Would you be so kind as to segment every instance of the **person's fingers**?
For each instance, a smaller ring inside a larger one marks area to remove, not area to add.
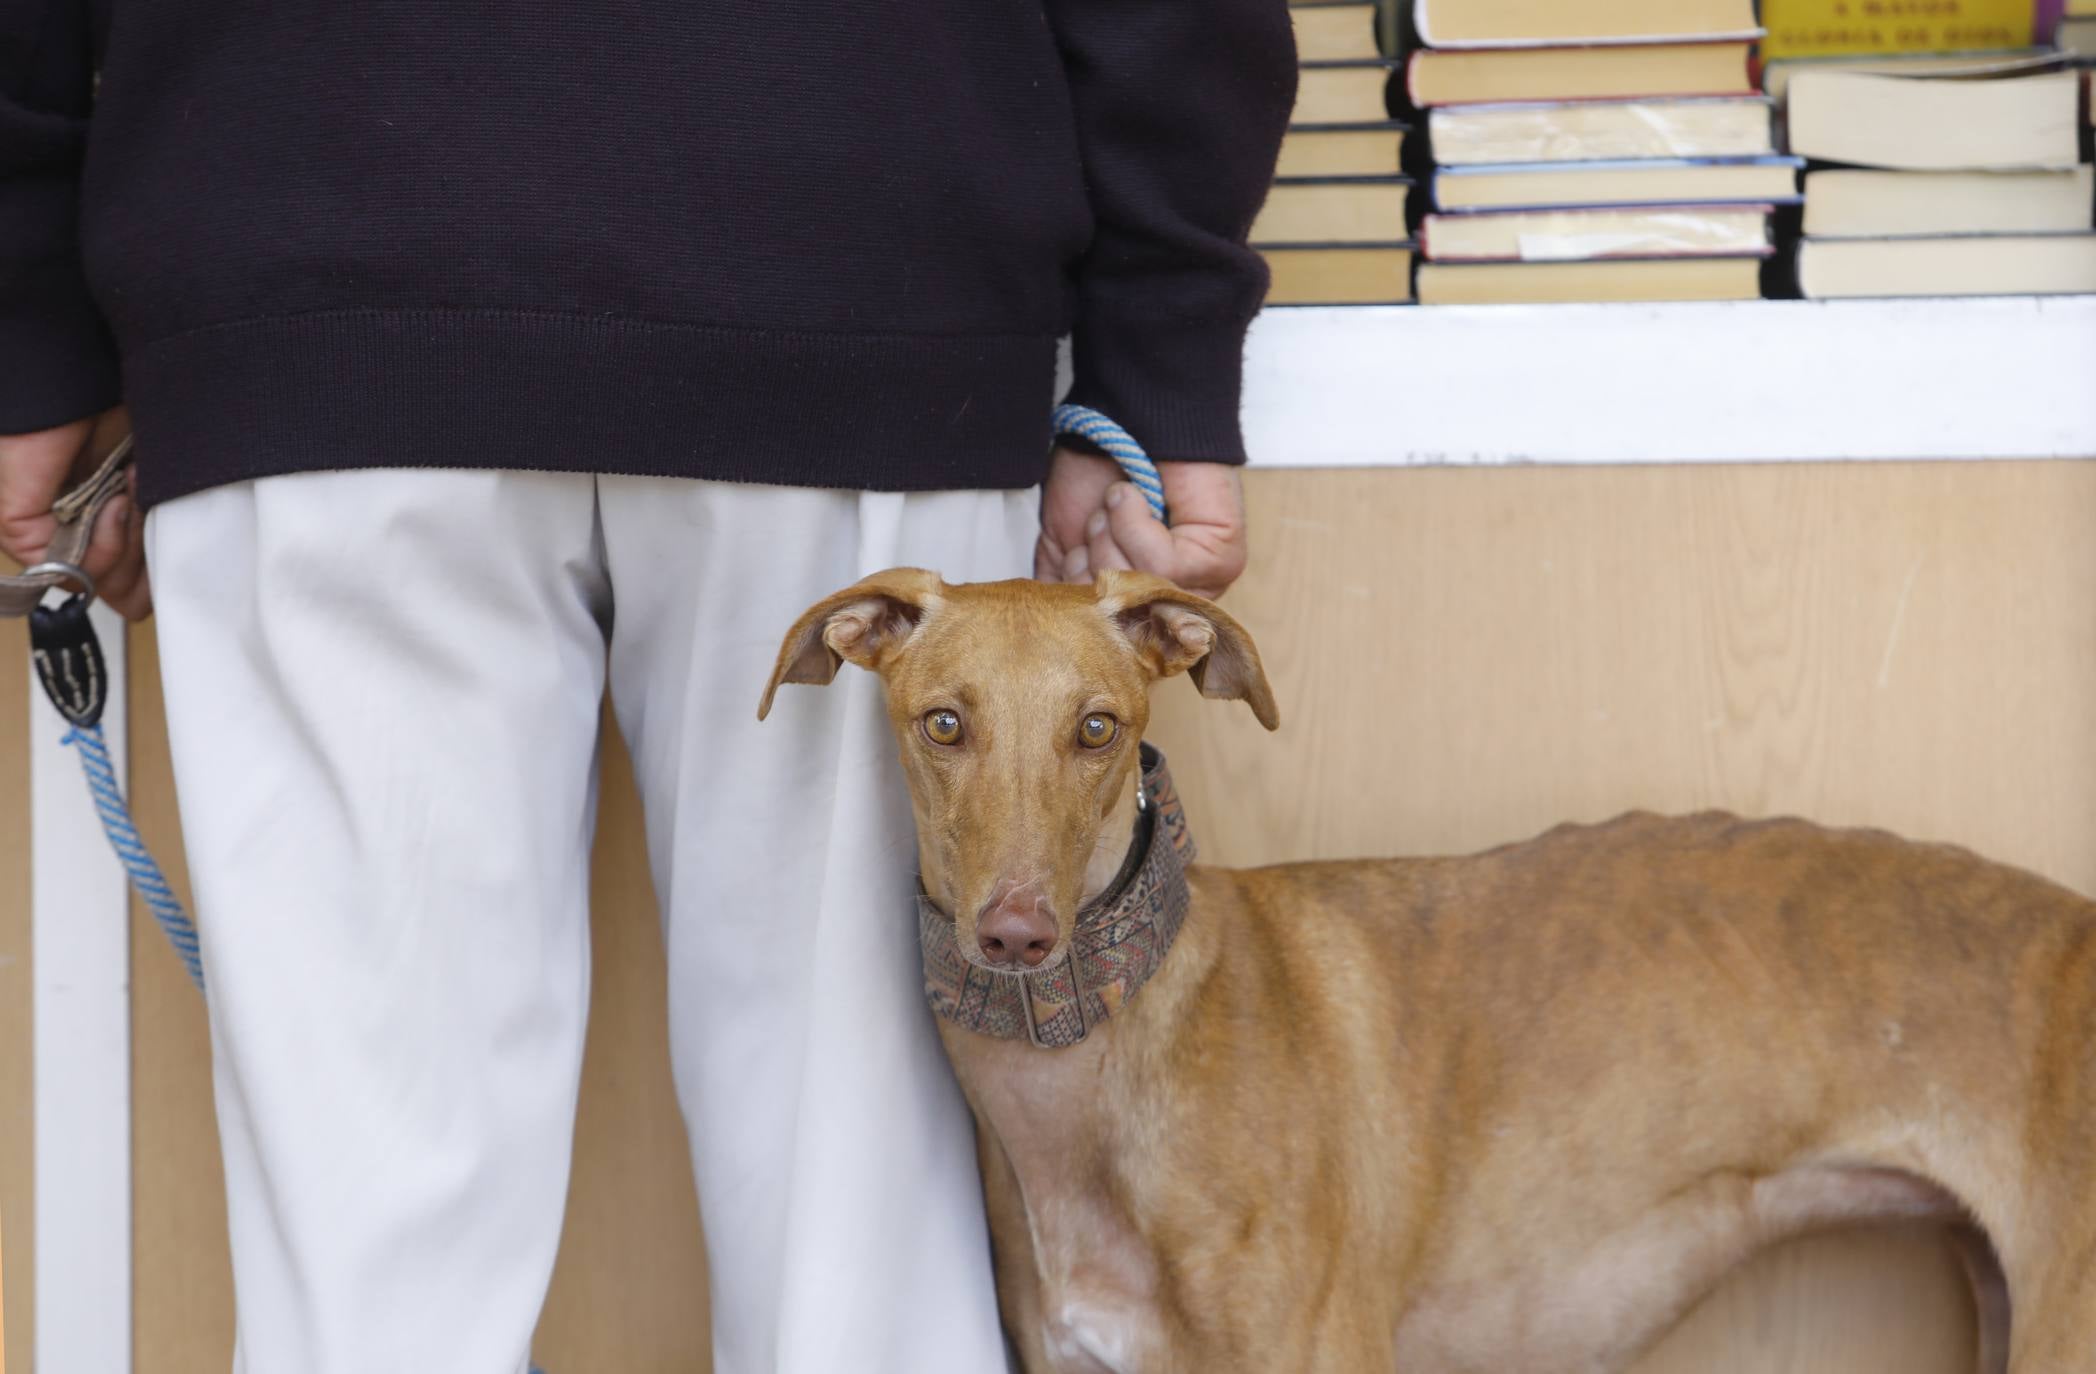
[[[136,594],[140,589],[143,571],[143,561],[127,557],[109,570],[97,583],[98,597],[127,619],[138,619]]]
[[[1242,572],[1246,561],[1242,490],[1236,470],[1212,463],[1172,462],[1160,463],[1173,523],[1168,528],[1151,514],[1139,488],[1124,480],[1117,465],[1108,460],[1066,449],[1057,451],[1042,496],[1042,532],[1036,548],[1035,575],[1043,581],[1086,582],[1101,568],[1138,569],[1170,579],[1183,588],[1208,597],[1220,596]]]
[[[1196,546],[1183,554],[1180,561],[1181,574],[1177,581],[1182,589],[1210,600],[1219,600],[1243,572],[1244,560],[1242,552],[1220,551]]]
[[[37,561],[48,547],[56,528],[50,509],[64,487],[92,424],[84,420],[29,434],[0,436],[0,550],[24,565]]]
[[[82,568],[99,583],[116,567],[126,550],[133,504],[128,494],[120,493],[111,499],[100,513],[81,561]]]
[[[1241,481],[1237,469],[1212,463],[1170,462],[1159,465],[1171,513],[1174,560],[1172,576],[1182,588],[1213,599],[1220,596],[1243,573],[1247,559],[1247,541]]]
[[[1130,482],[1117,484],[1106,493],[1104,518],[1113,542],[1124,555],[1129,567],[1178,581],[1180,557],[1173,531],[1153,515],[1140,489]]]
[[[1107,511],[1103,509],[1094,513],[1086,528],[1088,561],[1094,576],[1106,569],[1127,570],[1134,567],[1127,553],[1117,544]]]
[[[1061,581],[1065,551],[1044,526],[1038,537],[1034,554],[1034,576],[1036,580],[1053,583]]]
[[[146,618],[151,613],[151,594],[145,559],[143,514],[132,504],[125,521],[123,550],[117,561],[99,582],[102,597],[127,619],[136,621]]]
[[[1092,514],[1102,507],[1104,491],[1117,479],[1119,468],[1111,460],[1061,447],[1053,455],[1048,475],[1043,484],[1040,509],[1041,527],[1061,561],[1085,542],[1084,527]]]

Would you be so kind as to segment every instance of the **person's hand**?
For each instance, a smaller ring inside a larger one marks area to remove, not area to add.
[[[72,481],[88,474],[75,468],[82,463],[94,420],[81,420],[54,428],[19,435],[0,435],[0,550],[26,567],[41,560],[57,529],[51,507]],[[151,597],[144,559],[143,518],[135,504],[135,469],[131,470],[131,485],[108,501],[102,511],[81,566],[95,580],[97,595],[129,620],[141,620],[151,613]]]
[[[1245,570],[1247,554],[1242,488],[1236,467],[1206,462],[1159,462],[1171,524],[1167,527],[1152,516],[1140,490],[1127,480],[1114,460],[1058,447],[1041,495],[1041,532],[1035,553],[1035,577],[1046,582],[1087,582],[1098,568],[1134,569],[1166,577],[1187,591],[1212,599],[1220,596]]]

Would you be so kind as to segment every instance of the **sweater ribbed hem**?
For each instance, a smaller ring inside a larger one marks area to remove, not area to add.
[[[293,472],[394,467],[513,468],[878,490],[1021,489],[1043,479],[1049,455],[1055,348],[1053,335],[915,336],[767,332],[614,318],[511,311],[373,309],[318,313],[212,326],[129,349],[123,383],[139,445],[139,499],[146,506],[221,484]]]
[[[1075,380],[1068,400],[1109,414],[1158,461],[1202,461],[1238,465],[1247,461],[1239,417],[1243,354],[1248,325],[1244,318],[1217,320],[1175,318],[1160,312],[1134,313],[1094,300],[1081,308],[1073,346]]]

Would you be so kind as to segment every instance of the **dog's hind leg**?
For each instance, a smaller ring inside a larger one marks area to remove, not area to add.
[[[2096,1157],[2096,1025],[2096,920],[2091,920],[2054,973],[2046,1034],[2038,1046],[2030,1092],[2033,1109],[2024,1145],[2026,1160],[2021,1176],[2028,1190],[2018,1209],[2022,1234],[2003,1244],[2000,1257],[2013,1297],[2010,1374],[2096,1374]]]
[[[2002,1257],[2012,1299],[2009,1374],[2096,1374],[2096,1215],[2085,1211],[2085,1199],[2052,1209],[2047,1215],[2056,1219],[2032,1253],[2005,1253]]]
[[[1485,1372],[1512,1369],[1591,1374],[1623,1369],[1667,1331],[1730,1270],[1762,1248],[1797,1235],[1853,1222],[1902,1217],[1953,1220],[1962,1215],[1954,1199],[1930,1182],[1889,1169],[1806,1165],[1768,1175],[1720,1170],[1672,1191],[1665,1199],[1576,1254],[1559,1254],[1477,1284],[1430,1293],[1399,1326],[1399,1366]]]
[[[2034,1242],[2006,1249],[2001,1256],[2012,1304],[2008,1374],[2096,1374],[2096,1213],[2088,1212],[2084,1197],[2041,1210],[2050,1223]]]
[[[2037,1301],[2016,1298],[2008,1374],[2096,1374],[2096,1286],[2087,1274],[2061,1273]]]

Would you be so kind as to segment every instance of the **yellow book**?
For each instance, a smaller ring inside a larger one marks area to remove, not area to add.
[[[1373,3],[1324,3],[1295,6],[1291,10],[1299,63],[1377,59],[1380,55],[1376,40]]]
[[[1407,129],[1403,124],[1388,122],[1377,125],[1296,128],[1289,131],[1282,140],[1276,170],[1277,178],[1392,176],[1402,173],[1402,148]]]
[[[1754,258],[1681,259],[1498,263],[1422,263],[1418,269],[1417,294],[1422,305],[1607,302],[1705,301],[1760,298],[1761,261]]]
[[[1274,186],[1254,222],[1249,237],[1254,246],[1320,244],[1386,244],[1405,238],[1409,179],[1387,178],[1374,181],[1362,180],[1328,183],[1281,183]]]
[[[1342,66],[1311,67],[1299,71],[1297,96],[1290,121],[1296,125],[1379,122],[1389,120],[1386,91],[1393,75],[1389,64],[1361,63]]]
[[[1383,245],[1336,247],[1275,248],[1261,250],[1271,271],[1271,285],[1266,305],[1398,304],[1411,301],[1412,246],[1407,242]]]
[[[2043,0],[1764,0],[1761,17],[1767,32],[1762,45],[1763,57],[1770,60],[1801,56],[1917,52],[1951,52],[2030,47],[2036,39],[2035,12]]]

